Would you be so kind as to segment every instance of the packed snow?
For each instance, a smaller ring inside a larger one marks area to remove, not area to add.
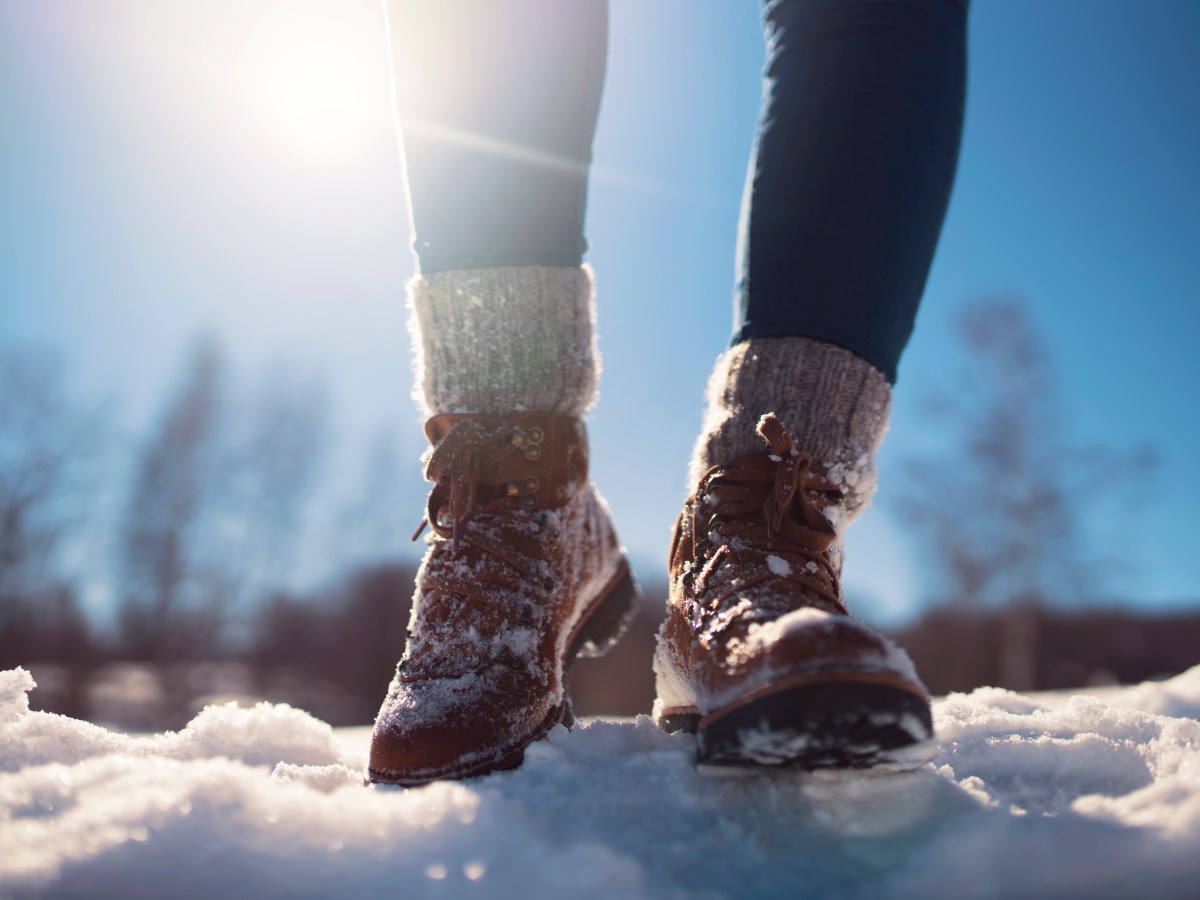
[[[691,737],[661,733],[649,719],[588,722],[531,747],[523,768],[462,783],[439,783],[408,790],[362,787],[368,729],[338,730],[286,705],[209,706],[181,732],[132,737],[69,718],[28,710],[32,677],[22,669],[0,673],[0,896],[232,897],[487,896],[657,897],[834,896],[862,897],[1195,896],[1200,875],[1200,666],[1168,681],[1106,691],[1100,696],[1021,695],[993,688],[944,698],[934,704],[939,748],[932,762],[914,771],[879,775],[714,777],[695,771]]]

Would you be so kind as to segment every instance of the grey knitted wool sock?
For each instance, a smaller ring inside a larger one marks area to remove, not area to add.
[[[708,385],[708,405],[701,433],[694,450],[689,471],[689,486],[694,487],[709,467],[767,447],[755,430],[760,417],[773,411],[792,434],[798,452],[810,456],[846,496],[842,514],[834,524],[841,530],[866,507],[875,488],[875,453],[886,431],[892,390],[882,373],[856,354],[831,344],[804,337],[755,338],[732,347],[718,358]]]
[[[416,277],[409,283],[410,323],[417,376],[416,399],[427,414],[462,413],[505,415],[530,411],[582,416],[594,399],[600,360],[595,346],[593,284],[589,268],[529,266],[454,270]]]

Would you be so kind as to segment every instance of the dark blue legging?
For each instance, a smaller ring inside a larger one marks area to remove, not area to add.
[[[763,7],[767,44],[764,91],[745,193],[738,250],[735,343],[751,338],[798,335],[829,341],[857,352],[894,382],[898,360],[909,337],[945,215],[958,156],[964,106],[967,0],[768,0]],[[389,0],[399,112],[417,254],[422,272],[493,266],[579,265],[587,246],[583,234],[587,174],[605,67],[607,12],[605,0]]]

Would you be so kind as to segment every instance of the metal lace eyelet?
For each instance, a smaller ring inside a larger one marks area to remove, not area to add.
[[[540,458],[542,452],[539,446],[535,444],[524,447],[524,456],[529,460],[536,460]]]
[[[527,476],[524,480],[522,485],[526,493],[533,493],[537,491],[540,484],[538,478],[534,476]]]
[[[536,494],[529,493],[522,498],[522,504],[527,508],[531,509],[536,507],[538,503],[538,499]]]
[[[534,426],[528,430],[527,434],[530,441],[534,444],[539,444],[543,442],[544,438],[544,432],[540,427]]]

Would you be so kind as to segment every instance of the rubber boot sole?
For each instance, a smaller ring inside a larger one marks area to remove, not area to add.
[[[708,715],[684,712],[663,715],[658,722],[666,731],[684,731],[696,734],[697,762],[707,772],[719,772],[721,768],[821,770],[832,769],[912,768],[927,761],[933,733],[929,700],[922,694],[882,680],[858,677],[809,681],[770,689],[742,699]]]

